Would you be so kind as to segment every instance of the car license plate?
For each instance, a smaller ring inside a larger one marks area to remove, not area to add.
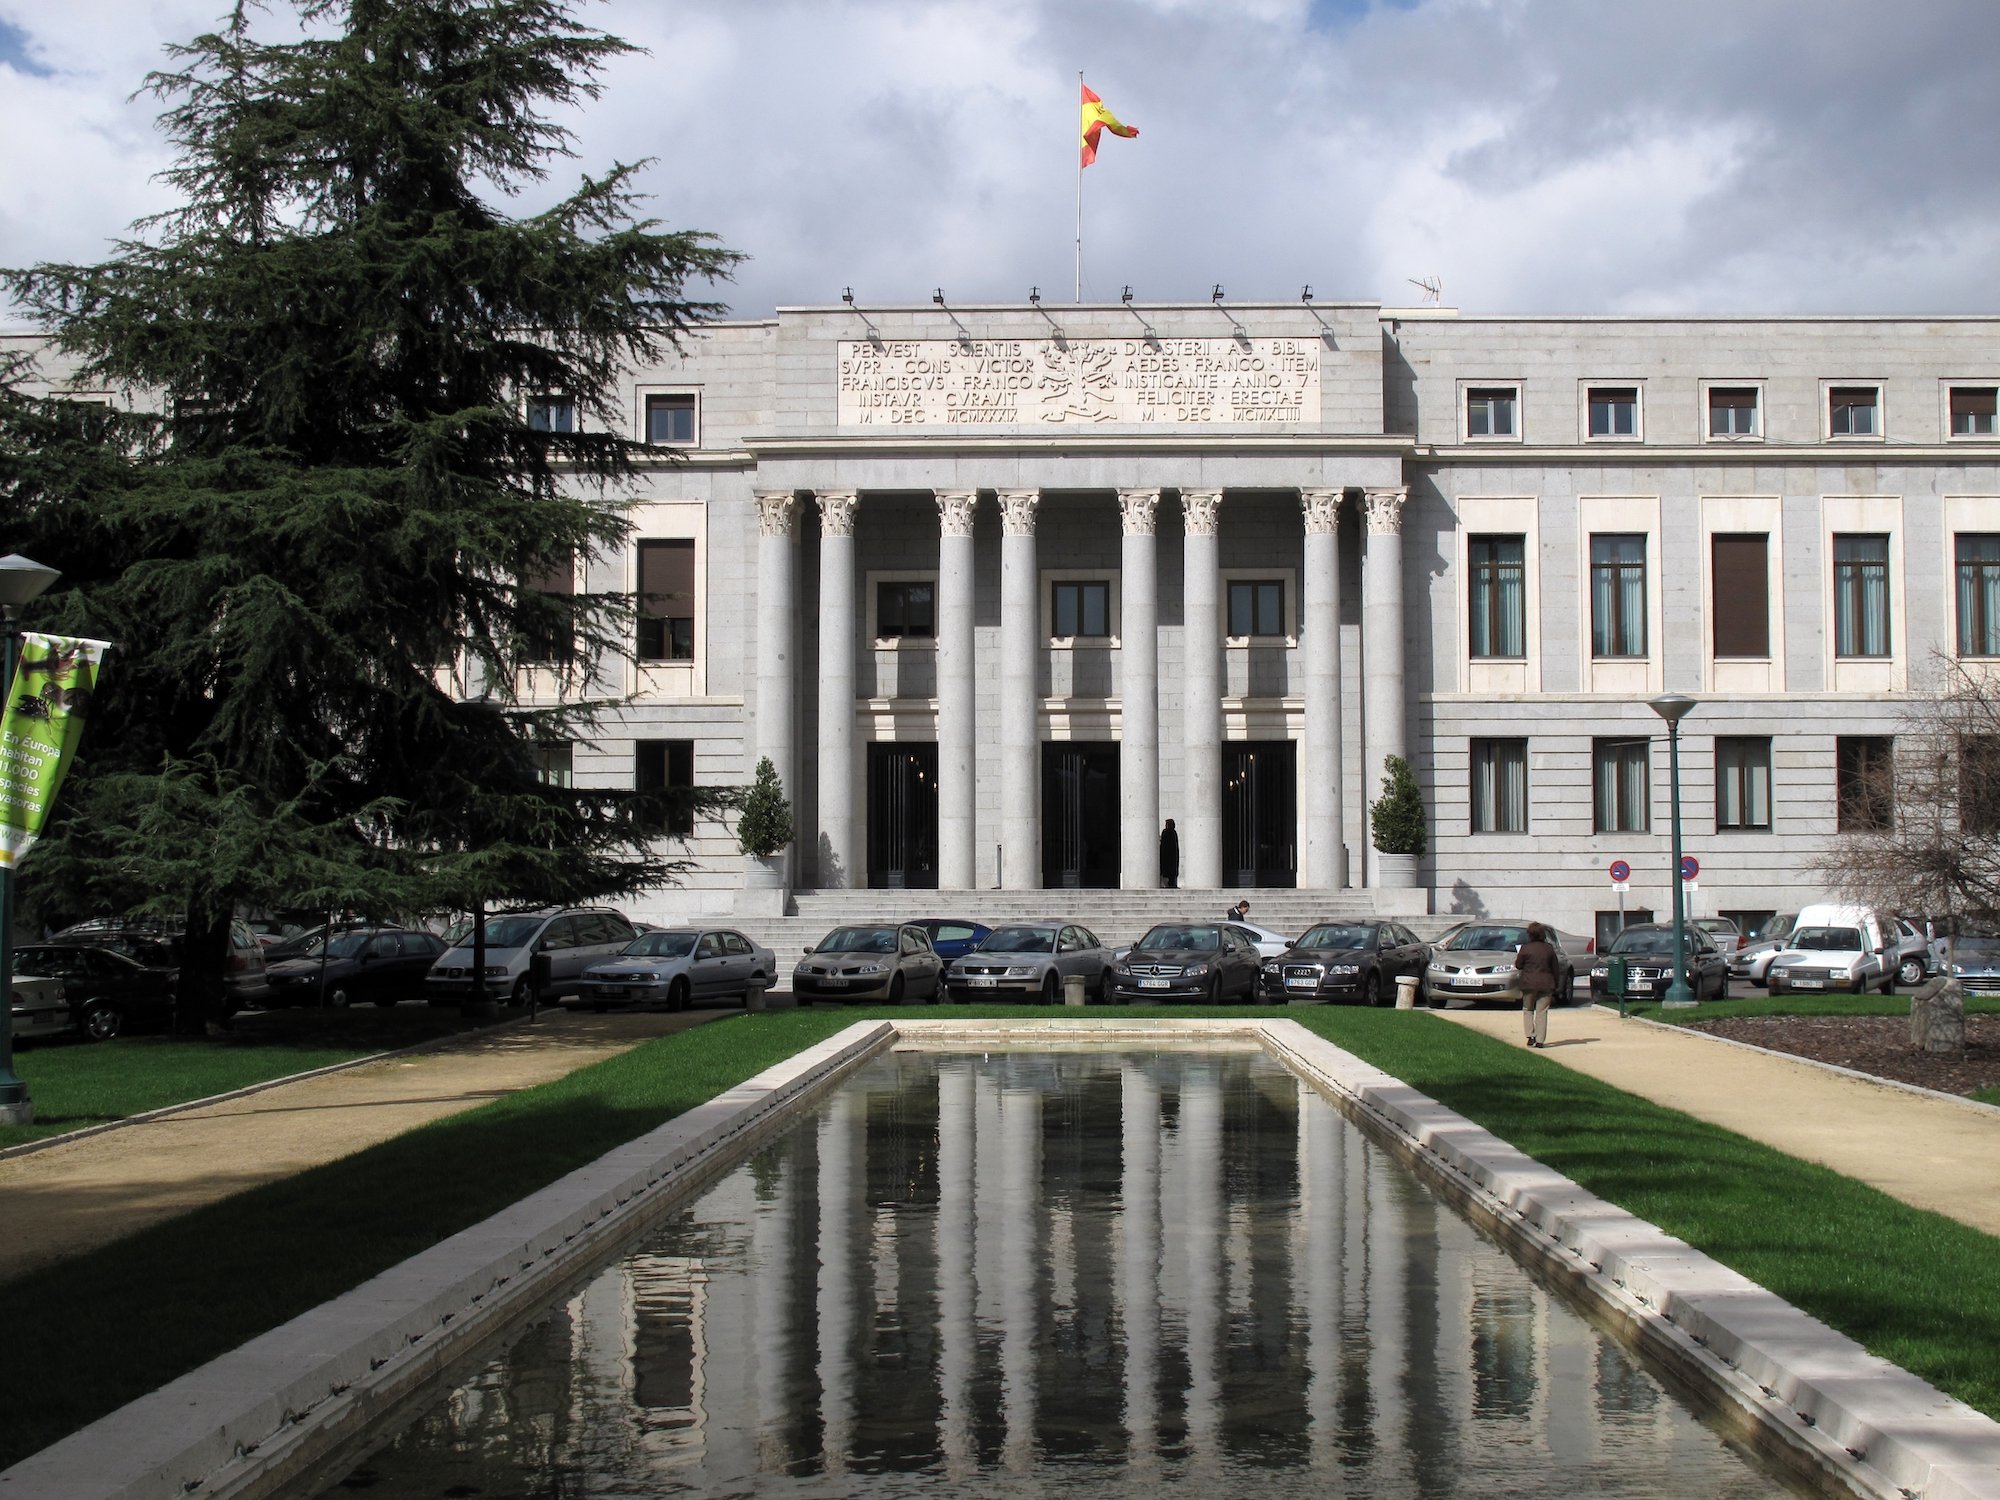
[[[1307,988],[1316,988],[1319,982],[1315,977],[1289,977],[1284,981],[1288,987]]]
[[[626,986],[619,984],[600,984],[597,988],[597,992],[603,996],[623,996],[626,992]]]
[[[1453,977],[1449,982],[1455,985],[1467,987],[1475,987],[1482,983],[1479,978],[1467,975]]]
[[[1656,982],[1650,979],[1635,979],[1629,981],[1628,988],[1631,992],[1637,994],[1650,993],[1655,987]]]
[[[843,988],[847,986],[848,980],[846,976],[838,975],[826,975],[821,982],[824,988]]]
[[[1170,987],[1170,981],[1165,978],[1141,978],[1138,982],[1140,988],[1151,989],[1165,989]]]
[[[1819,980],[1794,979],[1788,981],[1789,987],[1801,989],[1823,989],[1823,982]]]
[[[971,976],[967,982],[970,988],[994,988],[997,980],[992,976]]]

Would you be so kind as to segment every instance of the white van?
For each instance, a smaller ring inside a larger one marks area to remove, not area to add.
[[[1821,904],[1802,908],[1784,949],[1772,957],[1767,976],[1770,993],[1842,991],[1859,994],[1874,986],[1887,995],[1894,987],[1898,962],[1896,929],[1888,915],[1859,905]]]

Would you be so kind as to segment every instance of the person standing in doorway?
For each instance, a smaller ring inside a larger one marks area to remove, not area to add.
[[[1159,862],[1162,885],[1165,889],[1177,889],[1179,862],[1179,842],[1174,820],[1169,818],[1165,822],[1159,841]]]
[[[1517,970],[1522,996],[1524,1027],[1529,1048],[1541,1049],[1546,1046],[1547,1016],[1555,988],[1559,955],[1547,938],[1547,929],[1535,921],[1527,926],[1527,939],[1517,951]]]

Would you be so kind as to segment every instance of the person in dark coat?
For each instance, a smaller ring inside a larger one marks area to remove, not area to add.
[[[1179,841],[1173,818],[1168,818],[1165,822],[1159,841],[1160,874],[1163,888],[1176,889],[1179,865]]]
[[[1557,979],[1559,955],[1547,938],[1547,930],[1536,921],[1527,925],[1527,939],[1517,951],[1518,980],[1522,995],[1524,1027],[1529,1048],[1541,1049],[1546,1045],[1547,1017]]]

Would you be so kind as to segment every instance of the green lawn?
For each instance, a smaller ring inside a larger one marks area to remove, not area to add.
[[[731,1017],[647,1045],[288,1180],[245,1193],[0,1287],[0,1326],[9,1330],[9,1358],[0,1377],[0,1467],[258,1333],[338,1293],[872,1011],[823,1009]],[[1607,1197],[1677,1234],[1989,1414],[2000,1416],[2000,1247],[1990,1238],[1835,1175],[1568,1072],[1557,1063],[1423,1013],[1306,1009],[1284,1013],[1425,1090]],[[901,1008],[898,1017],[1020,1017],[1049,1013],[1008,1007]],[[1119,1013],[1245,1016],[1270,1012],[1182,1009]]]
[[[1975,1090],[1971,1097],[1977,1102],[1995,1105],[2000,1105],[2000,1087]]]

